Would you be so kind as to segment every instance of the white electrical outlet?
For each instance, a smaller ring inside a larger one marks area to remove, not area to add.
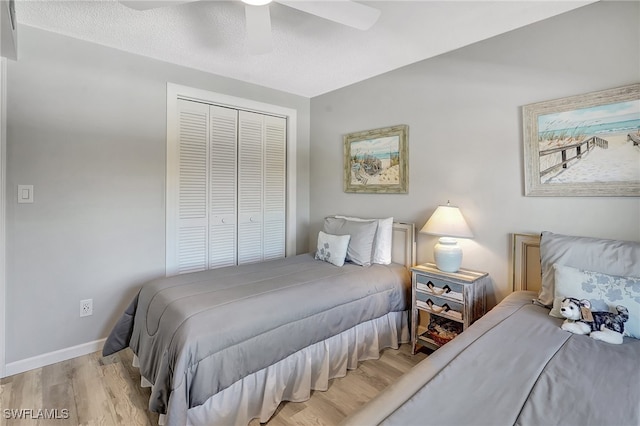
[[[92,315],[93,311],[93,304],[92,299],[87,299],[85,300],[81,300],[80,303],[80,317],[83,317]]]

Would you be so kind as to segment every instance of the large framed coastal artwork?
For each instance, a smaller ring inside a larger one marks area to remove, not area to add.
[[[627,86],[523,106],[525,196],[640,196],[640,83]]]
[[[408,193],[408,125],[398,125],[388,127],[351,133],[344,136],[344,191],[358,193]]]

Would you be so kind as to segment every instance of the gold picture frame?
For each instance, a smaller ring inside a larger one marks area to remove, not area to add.
[[[344,191],[355,193],[408,193],[408,125],[396,125],[388,127],[351,133],[344,135]]]
[[[640,83],[627,86],[523,106],[523,123],[525,196],[640,196]]]

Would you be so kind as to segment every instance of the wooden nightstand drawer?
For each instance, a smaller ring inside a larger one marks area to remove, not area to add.
[[[431,313],[437,314],[444,317],[460,321],[463,321],[463,316],[464,308],[462,303],[455,302],[447,299],[418,292],[416,295],[416,301],[417,307]]]
[[[421,275],[416,275],[417,286],[417,290],[429,294],[436,296],[453,299],[461,302],[463,299],[463,285],[449,281],[439,279],[432,277]]]

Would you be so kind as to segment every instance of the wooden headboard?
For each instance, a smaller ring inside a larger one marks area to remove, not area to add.
[[[393,222],[392,249],[392,261],[395,263],[402,264],[409,268],[415,265],[416,256],[415,249],[415,225],[412,223]]]
[[[536,291],[540,291],[541,281],[540,252],[540,234],[524,234],[516,233],[512,235],[512,260],[513,282],[513,291],[523,290]]]

